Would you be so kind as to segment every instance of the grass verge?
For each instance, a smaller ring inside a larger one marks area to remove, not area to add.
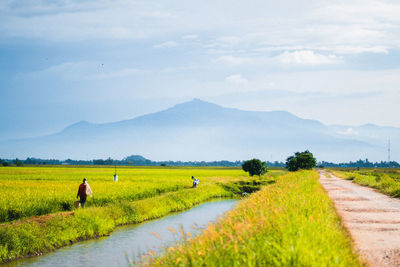
[[[193,238],[183,233],[185,241],[176,247],[167,248],[163,255],[154,259],[147,258],[140,264],[156,266],[360,266],[357,255],[352,251],[351,241],[343,228],[332,203],[318,181],[318,174],[314,171],[304,171],[289,174],[277,179],[276,183],[269,185],[240,203],[234,210],[227,213],[223,219],[205,229],[200,236]]]

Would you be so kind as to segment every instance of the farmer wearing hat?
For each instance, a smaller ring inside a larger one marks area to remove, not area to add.
[[[82,184],[79,185],[78,193],[77,194],[77,199],[79,196],[80,200],[80,204],[83,209],[88,195],[92,196],[92,191],[88,183],[86,178],[84,178]]]

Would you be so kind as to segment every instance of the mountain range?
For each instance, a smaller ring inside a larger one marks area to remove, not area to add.
[[[241,160],[255,157],[265,160],[282,160],[297,151],[310,150],[320,160],[339,162],[369,158],[367,159],[375,161],[387,160],[387,142],[390,137],[392,145],[392,160],[400,160],[400,128],[378,126],[371,124],[359,126],[327,125],[315,120],[303,119],[285,111],[256,112],[224,107],[197,99],[194,99],[162,111],[137,117],[132,119],[110,123],[96,124],[84,121],[68,126],[61,132],[36,138],[0,141],[0,157],[6,158],[15,157],[23,158],[27,157],[54,158],[64,159],[69,158],[77,159],[100,158],[121,158],[136,153],[155,160]]]

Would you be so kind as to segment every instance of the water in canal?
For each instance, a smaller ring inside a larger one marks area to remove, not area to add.
[[[6,264],[7,267],[26,266],[49,266],[80,266],[88,267],[95,266],[97,267],[128,266],[128,259],[133,260],[137,259],[140,254],[146,252],[151,249],[158,253],[160,247],[179,240],[179,235],[173,233],[167,228],[172,228],[178,231],[181,226],[185,232],[195,233],[200,231],[194,229],[206,226],[210,222],[216,221],[218,217],[233,207],[236,201],[234,200],[219,200],[202,204],[187,211],[180,213],[171,215],[160,219],[140,224],[121,227],[117,228],[110,236],[98,239],[81,242],[42,256],[23,259]],[[155,236],[159,235],[161,239]]]

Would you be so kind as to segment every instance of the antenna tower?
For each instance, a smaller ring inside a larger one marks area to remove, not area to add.
[[[390,139],[388,139],[388,162],[391,162],[390,153],[391,152],[390,147]]]

